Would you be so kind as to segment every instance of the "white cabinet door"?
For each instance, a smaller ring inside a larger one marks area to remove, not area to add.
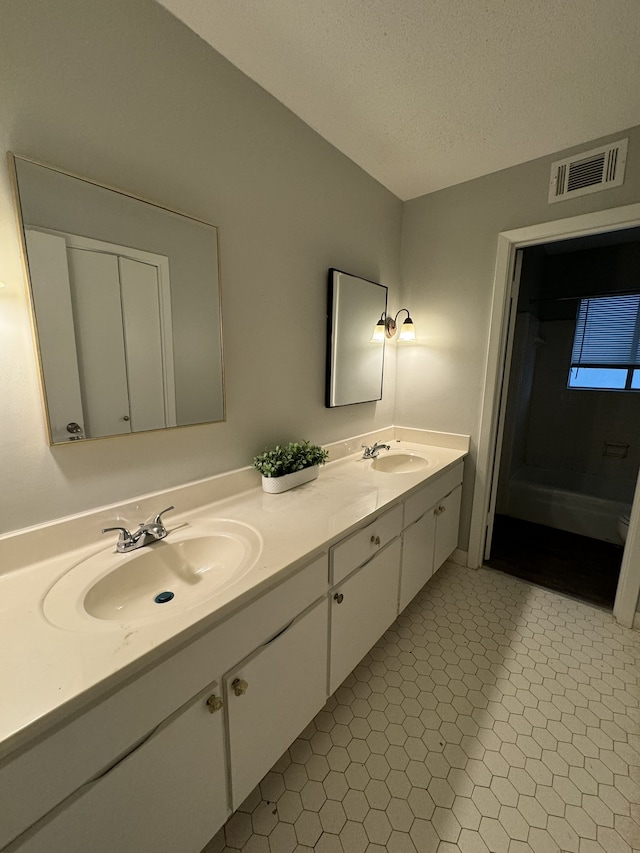
[[[397,607],[400,564],[400,539],[398,538],[341,584],[332,590],[331,611],[330,692],[334,692],[395,619],[397,614]]]
[[[212,688],[160,725],[148,739],[98,779],[84,786],[8,849],[22,853],[117,853],[199,853],[229,815],[224,744],[223,713],[210,711],[206,700],[217,691]]]
[[[238,807],[325,703],[327,696],[327,667],[328,611],[327,599],[323,598],[290,624],[287,628],[230,671],[224,678],[228,718],[231,776],[232,803],[234,810]]]
[[[452,553],[457,546],[458,542],[459,523],[461,503],[461,493],[462,487],[458,486],[445,498],[439,502],[438,509],[434,555],[434,572],[438,570],[444,562]]]
[[[434,513],[434,508],[430,508],[425,514],[406,529],[403,534],[402,564],[401,573],[399,603],[399,612],[403,611],[432,575],[434,570],[434,551],[436,535],[436,523],[437,517]]]
[[[135,432],[162,428],[170,425],[165,404],[165,384],[161,325],[162,315],[157,267],[124,257],[118,257],[122,308],[122,319],[127,370],[127,386],[129,390],[131,429]]]
[[[118,263],[117,256],[68,247],[67,252],[79,370],[86,434],[92,437],[127,433],[131,431],[124,342]]]

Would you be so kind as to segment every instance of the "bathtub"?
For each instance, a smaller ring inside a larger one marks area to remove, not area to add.
[[[583,474],[579,472],[545,469],[523,466],[511,477],[508,488],[507,515],[602,540],[622,544],[616,525],[619,517],[630,513],[635,485],[634,481]]]

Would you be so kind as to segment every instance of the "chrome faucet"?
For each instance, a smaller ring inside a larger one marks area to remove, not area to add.
[[[164,539],[169,534],[161,518],[163,514],[176,508],[172,505],[159,513],[154,517],[143,524],[140,524],[138,529],[132,533],[127,528],[116,526],[102,529],[102,533],[113,531],[119,531],[120,533],[116,546],[116,550],[121,553],[126,553],[132,550],[138,549],[157,541]]]
[[[364,448],[363,459],[373,459],[377,458],[381,449],[390,450],[390,445],[386,444],[378,443],[377,441],[370,447],[363,445],[361,446]]]

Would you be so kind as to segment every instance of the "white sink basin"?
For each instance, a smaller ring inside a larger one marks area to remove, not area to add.
[[[46,618],[58,627],[87,629],[119,623],[134,624],[155,621],[179,615],[227,589],[241,579],[254,565],[262,549],[261,537],[253,528],[238,522],[219,519],[176,530],[163,540],[127,554],[120,554],[111,549],[102,551],[78,563],[56,582],[45,598],[43,607]]]
[[[371,466],[373,470],[385,473],[412,473],[424,470],[430,467],[430,461],[425,457],[413,452],[401,451],[396,452],[390,451],[384,455],[380,455],[373,461]]]

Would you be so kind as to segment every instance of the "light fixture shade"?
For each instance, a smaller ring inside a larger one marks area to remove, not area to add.
[[[371,343],[380,343],[384,342],[385,338],[385,320],[381,317],[379,321],[375,325],[372,336],[370,340]]]
[[[416,339],[415,328],[414,324],[410,317],[406,317],[408,318],[402,324],[398,338],[399,341],[412,341]]]

